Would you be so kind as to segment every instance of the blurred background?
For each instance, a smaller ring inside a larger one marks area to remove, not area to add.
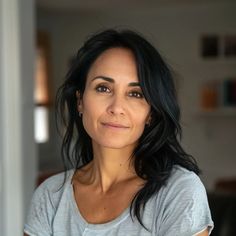
[[[147,1],[137,0],[101,0],[97,1],[87,0],[34,0],[0,0],[0,126],[1,134],[0,139],[0,235],[10,236],[15,235],[21,235],[22,227],[32,194],[36,186],[47,177],[62,170],[62,163],[60,157],[60,148],[61,140],[56,130],[54,112],[54,106],[56,91],[63,81],[69,65],[75,53],[89,35],[99,30],[111,27],[127,28],[135,30],[141,33],[158,48],[162,55],[175,72],[178,95],[182,113],[181,123],[183,128],[183,136],[182,143],[186,150],[194,156],[203,172],[201,177],[209,194],[210,201],[214,197],[211,207],[215,209],[219,199],[214,194],[223,191],[232,197],[236,191],[236,31],[236,0],[151,0]],[[222,225],[222,208],[217,207],[217,215],[217,225]],[[236,235],[220,229],[218,235],[224,236]],[[229,199],[219,200],[224,206]],[[236,218],[235,214],[230,220],[235,222]]]

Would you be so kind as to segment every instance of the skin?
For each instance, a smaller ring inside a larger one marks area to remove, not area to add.
[[[85,90],[82,99],[77,92],[78,102],[78,109],[83,115],[83,124],[85,129],[92,139],[92,143],[94,152],[93,170],[94,179],[99,182],[102,192],[106,192],[115,183],[128,178],[134,175],[133,167],[129,165],[129,158],[137,144],[137,142],[144,130],[145,124],[149,122],[149,117],[150,107],[143,97],[141,89],[139,85],[135,61],[131,52],[125,49],[119,48],[106,50],[95,62],[92,66],[88,74]]]
[[[112,220],[122,213],[129,205],[135,194],[143,185],[144,181],[136,175],[133,165],[130,161],[130,157],[145,127],[150,121],[150,106],[144,98],[139,83],[135,61],[132,53],[128,50],[119,48],[109,49],[99,56],[90,69],[87,77],[85,90],[82,97],[77,91],[78,111],[82,113],[83,124],[85,129],[91,138],[94,154],[94,159],[84,168],[77,172],[73,179],[73,184],[75,192],[75,200],[80,199],[77,203],[81,213],[86,220],[91,223],[103,223]]]
[[[77,171],[72,180],[74,191],[75,199],[81,214],[90,223],[104,223],[114,219],[122,213],[130,204],[134,196],[143,185],[144,181],[136,175],[132,162],[130,162],[130,157],[145,127],[150,121],[150,107],[143,96],[139,84],[134,56],[129,50],[121,48],[115,48],[107,50],[99,56],[90,69],[87,77],[85,90],[83,96],[78,92],[76,93],[78,112],[82,112],[83,126],[91,138],[94,154],[94,158],[88,165]],[[209,235],[207,230],[198,235],[203,236]]]

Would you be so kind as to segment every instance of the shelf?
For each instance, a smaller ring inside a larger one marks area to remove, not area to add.
[[[203,117],[235,117],[236,119],[236,107],[225,107],[223,108],[217,108],[213,109],[215,108],[209,109],[202,109],[198,111],[197,110],[197,115]]]

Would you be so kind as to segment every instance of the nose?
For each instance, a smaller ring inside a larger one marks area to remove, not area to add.
[[[107,109],[108,113],[114,115],[124,115],[125,113],[125,101],[122,97],[118,95],[114,95],[111,99],[109,105]]]

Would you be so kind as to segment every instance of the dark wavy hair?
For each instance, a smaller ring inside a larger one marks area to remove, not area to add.
[[[130,212],[131,217],[135,216],[143,227],[147,229],[142,222],[142,213],[148,200],[159,191],[161,187],[165,185],[170,175],[174,165],[179,165],[199,175],[200,171],[194,158],[186,153],[180,145],[181,134],[180,117],[180,111],[177,99],[173,75],[172,71],[167,65],[157,50],[143,37],[139,34],[130,30],[121,30],[109,29],[90,36],[80,49],[75,57],[63,84],[59,89],[57,95],[57,115],[61,116],[66,128],[62,143],[61,152],[64,165],[66,170],[73,168],[76,170],[89,163],[93,158],[93,152],[91,139],[83,127],[82,120],[77,111],[77,105],[76,90],[83,96],[88,72],[95,60],[106,50],[112,48],[121,47],[131,50],[135,58],[140,85],[145,98],[151,107],[151,122],[149,126],[145,126],[144,132],[140,138],[138,144],[133,153],[134,166],[137,176],[145,180],[145,184],[136,194],[131,203]]]

